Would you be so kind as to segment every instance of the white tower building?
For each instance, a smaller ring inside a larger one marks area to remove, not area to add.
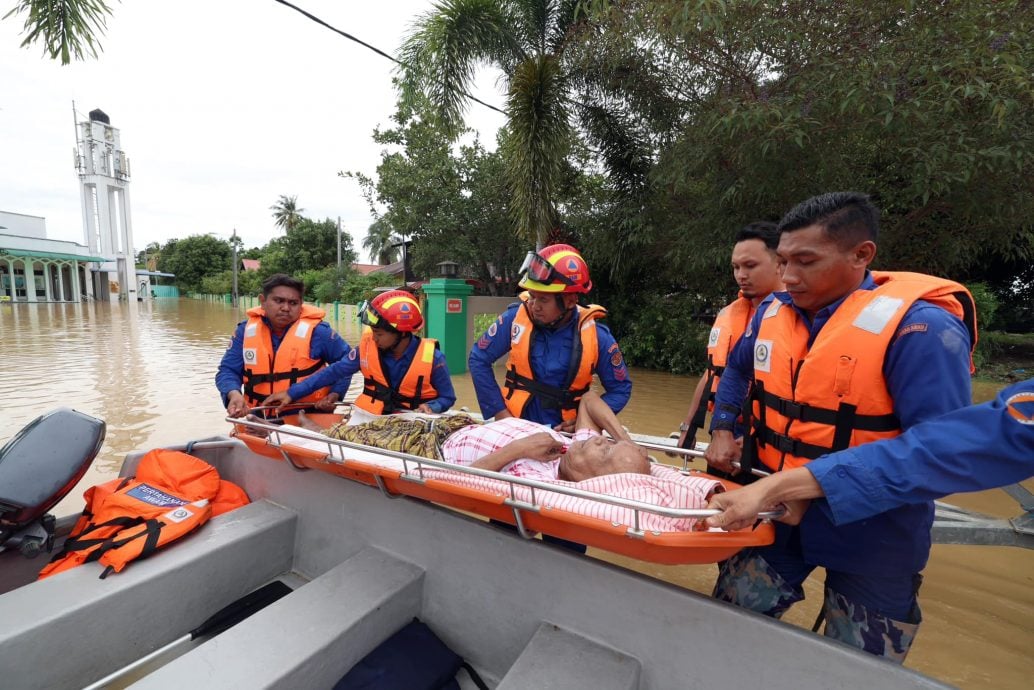
[[[89,112],[89,121],[77,122],[77,137],[76,166],[80,179],[84,233],[90,252],[97,256],[116,257],[116,261],[101,263],[93,278],[93,293],[97,299],[111,299],[116,289],[118,300],[127,300],[136,291],[132,231],[128,185],[130,176],[129,160],[121,149],[119,130],[111,126],[109,117],[98,109]]]

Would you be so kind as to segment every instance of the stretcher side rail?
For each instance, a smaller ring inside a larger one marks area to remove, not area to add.
[[[425,468],[440,470],[482,477],[507,484],[511,493],[506,504],[522,509],[539,511],[543,505],[536,499],[536,491],[545,491],[623,507],[633,511],[635,523],[631,528],[640,533],[639,512],[648,512],[665,517],[700,519],[719,514],[718,510],[673,508],[628,499],[501,473],[434,460],[402,452],[382,449],[332,438],[300,427],[275,425],[249,420],[226,418],[229,422],[259,431],[266,434],[267,444],[284,452],[290,452],[283,438],[298,438],[325,443],[327,447],[327,463],[344,464],[333,456],[333,447],[338,447],[367,452],[372,452],[401,460],[404,466],[400,479],[421,483],[425,481]],[[532,491],[532,500],[530,504],[517,498],[515,486],[528,486]],[[764,519],[772,519],[782,516],[782,511],[771,511],[759,515]],[[676,470],[688,474],[695,472],[691,470]]]

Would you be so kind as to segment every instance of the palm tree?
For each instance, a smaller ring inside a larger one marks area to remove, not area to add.
[[[72,59],[81,60],[88,56],[96,57],[100,45],[97,39],[105,31],[107,18],[111,13],[111,8],[102,0],[18,0],[15,6],[1,17],[5,19],[22,14],[26,15],[23,26],[24,37],[20,47],[26,47],[37,42],[42,43],[45,52],[52,59],[60,59],[62,64],[67,65]]]
[[[297,207],[297,196],[293,196],[281,195],[277,203],[270,207],[273,212],[273,216],[275,220],[275,225],[286,233],[290,232],[298,223],[302,218],[301,214],[305,209]]]
[[[398,260],[399,247],[393,245],[401,242],[400,238],[393,234],[393,230],[383,218],[379,218],[370,225],[367,234],[362,243],[363,248],[368,251],[371,258],[375,263],[385,265],[393,263]]]
[[[507,124],[501,150],[506,161],[512,208],[517,233],[541,245],[558,219],[553,197],[574,132],[570,123],[569,78],[563,62],[566,41],[574,25],[579,0],[441,0],[432,11],[419,17],[401,49],[402,75],[402,94],[412,102],[426,96],[449,131],[455,135],[460,131],[463,113],[476,67],[487,63],[501,69],[507,90]]]

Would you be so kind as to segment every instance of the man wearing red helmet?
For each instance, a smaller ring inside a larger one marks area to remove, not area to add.
[[[415,335],[424,322],[419,304],[411,293],[401,290],[392,290],[379,295],[371,302],[360,306],[360,319],[365,327],[358,347],[350,352],[348,357],[307,380],[291,387],[286,391],[268,397],[263,404],[276,406],[286,404],[309,393],[309,389],[327,385],[338,379],[349,378],[357,371],[362,371],[364,378],[364,391],[355,402],[357,406],[373,414],[389,414],[402,411],[415,411],[432,414],[444,412],[454,404],[456,399],[445,357],[435,340]]]
[[[601,399],[616,413],[623,409],[631,394],[632,385],[620,348],[608,329],[596,320],[607,313],[598,305],[578,306],[579,295],[588,293],[592,287],[587,264],[576,249],[567,244],[555,244],[529,255],[519,286],[527,291],[527,298],[513,305],[492,324],[472,348],[468,363],[482,414],[486,418],[518,417],[573,432],[579,399],[589,390],[594,372],[606,390]],[[503,391],[498,387],[492,367],[493,363],[508,352],[509,356]]]

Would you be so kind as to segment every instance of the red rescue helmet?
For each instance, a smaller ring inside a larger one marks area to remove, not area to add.
[[[422,327],[424,321],[418,302],[414,296],[408,292],[400,290],[393,290],[381,294],[374,298],[372,302],[360,304],[360,321],[365,325],[406,333],[416,331]]]
[[[519,283],[519,287],[528,290],[553,293],[588,293],[592,287],[588,266],[576,248],[566,244],[554,244],[544,248],[539,252],[529,252],[521,271],[524,275]]]

